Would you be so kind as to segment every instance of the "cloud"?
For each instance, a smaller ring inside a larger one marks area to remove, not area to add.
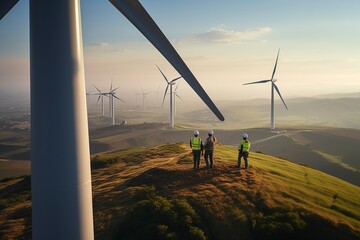
[[[254,42],[261,41],[260,37],[269,33],[273,30],[267,26],[262,28],[250,29],[243,31],[239,31],[229,30],[221,28],[214,28],[210,30],[203,33],[194,33],[185,38],[183,41],[188,42],[223,43],[235,43]]]

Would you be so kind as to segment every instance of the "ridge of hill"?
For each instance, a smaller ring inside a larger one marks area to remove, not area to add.
[[[250,169],[236,169],[237,150],[235,146],[219,145],[215,151],[215,168],[207,172],[202,158],[202,166],[200,170],[192,170],[192,156],[189,147],[181,142],[145,148],[128,148],[94,156],[92,160],[93,198],[95,235],[96,239],[251,239],[358,239],[360,235],[360,188],[334,177],[305,166],[292,163],[286,160],[254,152],[249,157]],[[0,239],[10,239],[31,238],[31,222],[30,177],[3,179],[0,183]]]

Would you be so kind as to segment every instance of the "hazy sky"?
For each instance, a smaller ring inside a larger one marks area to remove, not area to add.
[[[243,86],[243,83],[270,78],[278,49],[281,49],[276,77],[278,86],[284,98],[296,96],[311,96],[325,93],[360,92],[360,0],[307,0],[297,1],[275,0],[256,0],[250,1],[228,0],[219,1],[211,0],[143,0],[141,2],[166,35],[213,100],[233,99],[270,98],[270,85],[266,84],[259,85]],[[155,65],[158,64],[169,78],[174,78],[179,75],[171,66],[128,20],[106,0],[81,0],[86,79],[88,91],[94,91],[93,84],[104,90],[109,88],[111,79],[114,86],[119,87],[118,95],[129,101],[135,98],[134,91],[156,91],[160,86],[160,91],[164,91],[165,83]],[[29,19],[28,0],[21,0],[18,4],[0,23],[0,92],[15,93],[21,90],[29,93]],[[178,90],[183,98],[200,101],[186,83],[182,82]]]

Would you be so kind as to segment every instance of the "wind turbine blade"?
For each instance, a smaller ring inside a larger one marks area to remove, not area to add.
[[[224,121],[224,117],[202,87],[190,70],[179,55],[166,37],[151,17],[143,7],[139,1],[131,0],[109,0],[138,30],[145,36],[172,65],[187,82],[204,102],[221,121]]]
[[[118,87],[116,88],[111,91],[109,92],[112,93],[113,93],[118,89],[120,88]]]
[[[182,100],[183,102],[184,100],[176,93],[175,92],[175,96]]]
[[[114,94],[113,97],[119,100],[124,103],[126,102],[116,96]]]
[[[156,65],[158,69],[159,70],[166,81],[168,83],[169,83],[168,79],[166,77],[159,67],[157,66],[159,65]]]
[[[174,92],[176,92],[179,85],[179,82],[176,87]]]
[[[102,92],[94,85],[93,85],[97,90],[100,94]]]
[[[97,102],[98,103],[101,97],[101,95],[99,95]]]
[[[110,91],[108,92],[112,92],[112,79],[111,82]]]
[[[167,86],[165,90],[163,99],[162,106],[164,105],[165,98],[168,90],[169,84],[167,84]]]
[[[288,109],[287,105],[286,105],[284,100],[283,99],[278,88],[275,84],[276,83],[272,83],[275,88],[275,89],[280,97],[283,103],[286,108],[287,109]]]
[[[251,82],[243,84],[244,85],[248,85],[252,84],[263,83],[269,82],[272,80],[261,80],[259,81]]]
[[[180,79],[181,78],[183,77],[181,76],[172,80],[171,81],[170,83],[174,82]]]
[[[19,0],[1,0],[0,3],[0,20],[16,5]]]
[[[278,59],[280,50],[280,48],[279,48],[276,60],[272,75],[271,80],[273,80],[276,70],[277,66]]]

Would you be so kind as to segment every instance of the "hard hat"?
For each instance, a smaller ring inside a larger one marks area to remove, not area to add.
[[[213,135],[214,134],[213,130],[209,130],[208,133],[209,135]]]
[[[194,135],[199,135],[199,131],[197,130],[195,130],[194,133]]]
[[[245,139],[249,138],[248,137],[248,134],[246,133],[245,133],[241,136]]]

